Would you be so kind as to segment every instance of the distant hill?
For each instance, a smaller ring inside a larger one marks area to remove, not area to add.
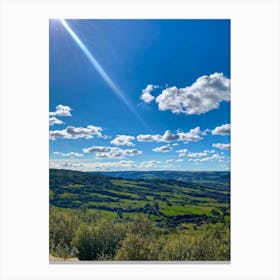
[[[171,172],[167,171],[157,172],[109,172],[102,174],[95,174],[83,172],[64,170],[50,169],[50,205],[61,208],[76,209],[85,208],[100,211],[103,215],[119,217],[126,217],[138,213],[146,214],[150,219],[157,221],[163,225],[173,226],[183,222],[187,222],[200,223],[210,221],[223,221],[225,217],[229,215],[230,191],[229,173],[223,172]],[[135,178],[130,180],[122,177],[129,176],[150,178],[149,179]]]
[[[206,183],[212,185],[214,184],[217,188],[229,190],[230,186],[230,172],[226,171],[197,171],[193,172],[187,171],[108,171],[104,172],[90,172],[96,174],[101,174],[117,178],[134,179],[166,179],[179,180],[185,182],[194,182],[197,184],[204,184]]]

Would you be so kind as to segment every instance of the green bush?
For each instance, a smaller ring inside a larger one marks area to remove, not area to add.
[[[129,261],[133,260],[136,261],[153,260],[157,260],[159,255],[160,247],[160,242],[153,238],[152,239],[148,239],[144,237],[142,237],[136,234],[128,233],[125,240],[123,240],[123,241],[120,248],[118,249],[116,253],[115,260],[124,261]]]
[[[224,227],[224,228],[219,227],[217,228],[210,228],[206,227],[194,236],[186,231],[169,236],[166,243],[163,248],[159,259],[165,260],[190,261],[224,261],[230,259],[230,235],[229,228]]]
[[[79,250],[78,257],[81,260],[97,260],[112,259],[115,254],[115,252],[119,246],[121,240],[125,238],[125,227],[121,223],[117,223],[111,220],[102,219],[93,225],[81,224],[77,230],[74,238],[72,244]]]
[[[49,231],[49,241],[50,253],[56,256],[64,258],[68,257],[72,257],[76,255],[77,250],[70,245],[74,236],[76,230],[79,224],[79,221],[76,216],[70,213],[59,211],[54,208],[50,208]]]

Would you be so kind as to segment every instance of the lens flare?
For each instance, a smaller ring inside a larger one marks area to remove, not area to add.
[[[78,36],[64,19],[60,19],[60,21],[66,30],[76,43],[88,59],[89,61],[96,70],[108,85],[118,97],[118,98],[122,100],[123,102],[127,107],[137,118],[147,129],[147,125],[127,99],[120,89],[118,87],[105,71],[98,61],[96,59],[91,53],[85,45]]]

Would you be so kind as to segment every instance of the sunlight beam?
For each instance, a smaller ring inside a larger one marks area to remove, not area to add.
[[[95,69],[109,86],[118,97],[118,98],[122,100],[123,102],[127,107],[137,118],[147,129],[147,125],[127,99],[122,92],[113,81],[95,58],[88,49],[78,36],[72,29],[64,19],[60,19],[60,21],[66,30],[70,35],[85,55]]]

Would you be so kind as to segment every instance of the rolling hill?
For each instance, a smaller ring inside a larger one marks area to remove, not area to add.
[[[93,211],[99,211],[102,215],[107,216],[116,217],[120,219],[132,216],[138,213],[143,213],[150,219],[156,221],[159,225],[164,226],[173,227],[182,223],[194,223],[199,224],[207,222],[222,222],[226,219],[229,219],[230,209],[230,191],[229,172],[171,172],[167,171],[155,172],[109,172],[101,174],[95,174],[75,171],[50,169],[50,204],[58,208],[73,209],[87,208]]]

